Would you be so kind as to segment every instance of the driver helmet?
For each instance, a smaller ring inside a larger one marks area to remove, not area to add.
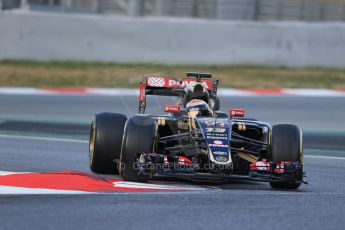
[[[209,106],[205,101],[198,99],[193,99],[187,103],[185,107],[185,111],[187,112],[188,116],[194,118],[198,116],[210,116],[212,113]]]
[[[185,105],[190,101],[194,99],[199,99],[205,101],[207,104],[209,100],[209,94],[207,90],[207,84],[204,82],[191,82],[185,90],[186,92],[185,98],[184,99]]]

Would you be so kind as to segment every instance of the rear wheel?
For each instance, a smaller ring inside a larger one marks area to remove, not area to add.
[[[301,130],[297,126],[288,124],[283,125],[277,125],[273,126],[271,134],[271,144],[272,160],[274,163],[278,163],[282,161],[302,162],[303,147]],[[296,175],[298,180],[279,182],[271,182],[270,184],[272,188],[283,189],[297,189],[301,183],[296,181],[302,180],[302,174],[300,175]]]
[[[89,146],[89,166],[92,172],[103,174],[114,174],[118,173],[117,167],[115,160],[120,159],[121,147],[122,140],[124,127],[127,119],[126,115],[111,113],[101,113],[95,115],[93,121],[91,125],[90,133]]]
[[[156,137],[157,127],[155,120],[147,116],[138,115],[128,119],[126,125],[122,144],[121,161],[120,175],[124,180],[138,182],[147,182],[151,178],[147,175],[140,174],[136,165],[138,154],[143,153],[151,153],[155,151],[155,141]]]

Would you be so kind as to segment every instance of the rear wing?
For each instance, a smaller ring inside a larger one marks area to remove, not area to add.
[[[139,107],[139,113],[145,113],[146,103],[146,95],[172,96],[182,96],[185,94],[185,90],[191,82],[205,82],[207,90],[211,96],[216,96],[217,94],[218,80],[201,80],[199,73],[197,79],[183,79],[179,80],[174,78],[168,77],[144,76],[143,80],[140,82]],[[196,76],[197,73],[187,73],[187,76]],[[207,77],[209,78],[212,76],[210,75]],[[201,76],[204,77],[206,76]]]

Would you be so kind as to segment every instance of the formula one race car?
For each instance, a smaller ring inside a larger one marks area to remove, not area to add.
[[[119,173],[124,180],[138,182],[147,182],[150,178],[159,176],[179,178],[200,181],[224,182],[235,179],[261,181],[269,182],[273,188],[286,189],[296,189],[304,182],[302,132],[297,126],[289,124],[276,125],[272,126],[267,123],[244,117],[245,113],[244,109],[232,109],[227,113],[219,111],[220,103],[217,94],[218,81],[210,79],[212,74],[198,73],[187,73],[187,79],[181,80],[152,76],[145,77],[140,84],[139,107],[139,113],[128,118],[124,115],[111,113],[100,113],[95,115],[91,126],[89,146],[89,161],[90,169],[96,173],[112,174]],[[164,110],[170,115],[145,115],[146,95],[178,96],[178,100],[176,105],[165,105]]]

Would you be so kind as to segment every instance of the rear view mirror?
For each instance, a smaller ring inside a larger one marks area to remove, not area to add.
[[[180,107],[176,105],[164,105],[164,111],[167,113],[179,113],[180,111]]]
[[[230,110],[229,111],[229,115],[230,119],[233,117],[244,117],[245,115],[245,110],[243,109],[232,109]]]

